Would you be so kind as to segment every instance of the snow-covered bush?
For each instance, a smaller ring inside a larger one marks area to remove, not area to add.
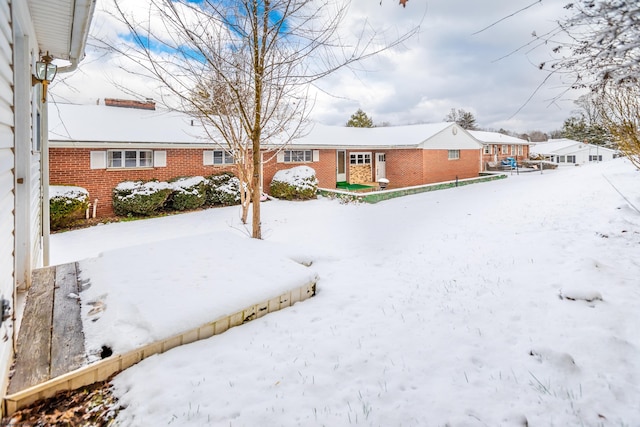
[[[79,219],[83,218],[84,214],[89,205],[89,198],[88,191],[84,188],[72,186],[49,186],[50,229],[56,230],[70,225]]]
[[[164,205],[172,191],[172,186],[165,182],[151,181],[144,183],[141,181],[126,181],[119,184],[113,191],[113,206],[115,214],[120,216],[135,215],[151,215],[160,210]]]
[[[274,197],[289,200],[302,200],[314,198],[316,197],[318,181],[315,174],[315,170],[307,166],[299,166],[276,172],[272,180],[270,187],[270,194]]]
[[[207,180],[201,176],[194,177],[188,177],[176,178],[170,182],[173,190],[168,200],[168,206],[173,209],[178,210],[196,209],[204,205],[206,198]]]
[[[208,180],[206,192],[206,204],[211,205],[219,205],[228,206],[235,205],[240,203],[240,180],[230,172],[225,172],[220,174],[208,177]]]

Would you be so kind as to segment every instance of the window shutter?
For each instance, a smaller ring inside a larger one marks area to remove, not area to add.
[[[312,156],[313,162],[317,162],[320,161],[320,157],[319,150],[313,150],[313,158]]]
[[[277,154],[277,163],[284,163],[284,151],[279,151]]]
[[[203,165],[212,165],[214,164],[213,157],[213,151],[203,151]]]
[[[106,151],[91,151],[90,154],[90,169],[106,169]]]
[[[167,166],[167,162],[166,151],[154,151],[154,167],[165,167]]]

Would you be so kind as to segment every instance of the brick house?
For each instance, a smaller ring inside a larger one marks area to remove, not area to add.
[[[182,176],[206,176],[220,172],[233,170],[232,160],[223,149],[206,138],[200,128],[188,117],[177,113],[155,110],[155,103],[106,99],[103,105],[50,104],[49,144],[50,185],[76,185],[88,190],[91,203],[97,202],[97,217],[113,216],[112,201],[112,190],[121,182],[129,180],[150,180],[155,179],[163,181]]]
[[[88,189],[92,204],[97,198],[97,217],[113,215],[111,200],[113,187],[124,180],[168,180],[181,176],[206,176],[225,171],[233,171],[233,158],[217,143],[206,138],[201,128],[185,115],[156,109],[153,102],[107,100],[101,105],[52,104],[49,125],[50,153],[50,184],[55,185],[76,185]],[[262,180],[263,189],[266,193],[276,171],[304,164],[315,169],[320,188],[335,188],[339,182],[372,184],[383,178],[389,179],[389,188],[398,188],[479,176],[481,166],[480,143],[455,123],[430,124],[377,128],[350,128],[314,124],[308,135],[295,140],[284,148],[266,146],[263,153]]]
[[[372,128],[355,128],[315,124],[308,135],[295,140],[276,156],[265,162],[263,168],[263,183],[269,183],[276,171],[306,163],[315,170],[321,188],[334,188],[341,182],[367,184],[375,183],[383,177],[389,180],[388,189],[406,187],[478,176],[480,171],[480,143],[455,123],[442,123]]]
[[[487,170],[488,163],[498,163],[508,158],[515,158],[518,163],[529,158],[530,150],[532,143],[526,140],[503,134],[497,132],[477,131],[467,131],[482,144],[482,164],[483,170]]]

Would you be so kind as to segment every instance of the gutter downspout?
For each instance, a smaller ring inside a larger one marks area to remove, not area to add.
[[[43,243],[43,266],[50,266],[50,217],[49,194],[50,168],[49,164],[48,113],[48,103],[43,103],[42,108],[47,110],[41,112],[41,158],[42,202],[42,221]],[[58,69],[58,74],[73,71],[77,69],[79,60],[73,58],[70,65]]]
[[[50,266],[50,217],[49,194],[49,159],[48,120],[48,104],[41,104],[47,111],[41,111],[40,126],[41,124],[41,171],[42,203],[42,219],[43,241],[43,266]]]

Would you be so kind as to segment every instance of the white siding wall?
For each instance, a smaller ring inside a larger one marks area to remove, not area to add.
[[[477,149],[478,151],[482,148],[482,144],[479,142],[463,129],[456,124],[452,124],[452,126],[446,128],[423,143],[422,148],[427,150],[458,149],[462,150],[467,149]]]
[[[13,70],[11,17],[9,0],[0,0],[0,297],[10,301],[13,307],[14,277],[14,268],[15,264],[14,255],[14,228],[15,220],[14,216],[15,194],[14,161],[14,139],[13,128],[14,124],[13,105]],[[3,322],[0,328],[0,390],[3,394],[6,389],[8,369],[12,353],[13,333],[11,322]],[[7,333],[8,340],[1,339]]]
[[[14,101],[16,114],[14,131],[15,145],[15,174],[17,181],[15,193],[15,236],[16,240],[15,255],[16,270],[15,279],[18,290],[26,290],[30,284],[31,272],[34,267],[40,266],[39,261],[41,257],[41,210],[40,206],[41,176],[40,150],[34,142],[34,131],[33,120],[38,116],[32,112],[35,107],[32,98],[34,94],[30,79],[30,66],[33,60],[32,53],[37,49],[30,45],[30,38],[23,33],[22,28],[18,25],[14,30]],[[15,16],[14,21],[18,22],[19,18]]]

